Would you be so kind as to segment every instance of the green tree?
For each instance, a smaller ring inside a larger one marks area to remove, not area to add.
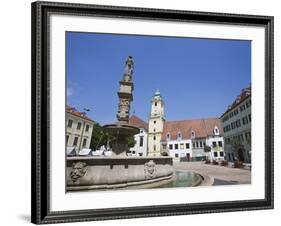
[[[208,158],[210,151],[211,153],[211,147],[207,145],[204,147],[204,151],[206,154],[207,161],[209,158]]]
[[[240,140],[236,137],[235,137],[231,140],[230,144],[232,147],[234,151],[236,156],[238,156],[239,161],[240,160],[239,157],[238,153],[239,149],[243,147],[243,145],[242,145]]]
[[[96,150],[100,148],[102,145],[106,146],[109,139],[110,142],[112,139],[104,130],[100,124],[96,123],[95,123],[93,127],[93,129],[92,134],[90,147],[92,150]]]
[[[127,139],[129,149],[130,148],[135,146],[136,142],[133,135],[131,137],[130,135]]]

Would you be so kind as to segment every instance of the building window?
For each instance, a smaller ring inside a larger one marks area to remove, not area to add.
[[[156,121],[154,119],[154,124],[156,124]]]
[[[251,122],[251,114],[249,114],[248,117],[249,122]]]
[[[78,141],[78,137],[75,137],[73,142],[73,146],[77,146]]]
[[[224,157],[224,152],[220,152],[220,157]]]
[[[200,141],[200,146],[202,149],[203,146],[202,141]]]
[[[196,148],[200,147],[199,146],[198,141],[196,141]]]
[[[81,124],[82,126],[81,122],[78,122],[77,125],[77,130],[80,130],[81,128]]]
[[[191,138],[195,138],[195,132],[193,131],[191,131]]]
[[[218,157],[218,153],[216,152],[212,152],[214,153],[214,157]]]
[[[153,131],[156,132],[156,129],[154,127]]]
[[[85,147],[87,142],[87,139],[85,138],[84,137],[82,146]]]
[[[73,120],[68,120],[68,125],[66,125],[70,128],[72,128]]]
[[[204,141],[203,144],[204,148],[206,145],[206,143]]]
[[[66,137],[66,144],[68,144],[69,136],[68,134]]]
[[[240,108],[240,110],[241,112],[245,110],[245,105],[242,105]]]
[[[217,126],[215,126],[213,131],[215,135],[219,135],[219,130]]]
[[[186,143],[186,149],[189,149],[190,148],[190,144],[188,143]]]
[[[166,136],[167,140],[170,140],[170,134],[169,132]]]
[[[179,157],[178,153],[176,153],[175,156],[177,159]]]
[[[193,148],[195,148],[195,142],[191,143],[193,144]]]
[[[241,121],[239,120],[241,119],[237,120],[238,124],[238,127],[242,126],[241,125]]]
[[[156,136],[153,136],[153,140],[156,140]]]
[[[165,151],[167,147],[167,145],[166,144],[162,144],[162,147]]]
[[[245,141],[244,140],[243,134],[240,134],[239,136],[239,140],[241,141]]]
[[[140,157],[143,156],[143,153],[138,153]]]
[[[153,148],[154,151],[156,151],[156,145],[154,145]]]
[[[184,143],[181,143],[180,145],[180,149],[184,149]]]
[[[178,144],[175,144],[175,148],[177,151],[178,147]]]
[[[242,118],[243,125],[248,124],[248,117],[246,116]]]
[[[240,125],[240,120],[236,120],[238,121],[235,121],[236,128],[239,128],[241,124]]]
[[[182,139],[182,135],[181,132],[178,132],[177,137],[178,140],[181,140]]]
[[[217,144],[214,140],[214,142],[212,142],[212,146],[215,147],[217,146]]]
[[[140,136],[140,141],[139,146],[142,147],[143,147],[143,136]]]
[[[173,150],[173,145],[171,144],[169,144],[169,149],[172,150]]]
[[[157,106],[157,102],[155,102],[154,105]]]
[[[218,141],[218,146],[221,147],[222,147],[222,141]]]
[[[85,131],[88,132],[89,131],[89,127],[91,126],[87,125],[86,126]]]

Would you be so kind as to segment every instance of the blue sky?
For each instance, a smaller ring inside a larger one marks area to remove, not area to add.
[[[243,40],[226,40],[147,36],[102,34],[90,33],[66,32],[67,45],[66,51],[67,61],[67,103],[81,111],[85,108],[92,110],[87,113],[89,117],[103,125],[103,124],[115,122],[118,103],[117,91],[123,75],[125,62],[129,55],[133,56],[135,63],[135,67],[133,80],[135,88],[134,93],[134,100],[131,107],[131,112],[145,120],[149,117],[151,98],[158,88],[165,101],[165,108],[166,120],[176,120],[215,117],[219,117],[233,101],[242,89],[250,85],[251,81],[251,42]]]

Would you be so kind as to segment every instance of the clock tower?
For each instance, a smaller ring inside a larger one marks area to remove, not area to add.
[[[161,139],[163,131],[165,118],[164,120],[164,102],[159,90],[157,90],[152,98],[151,103],[151,110],[149,119],[148,138],[148,156],[160,156],[161,146]]]

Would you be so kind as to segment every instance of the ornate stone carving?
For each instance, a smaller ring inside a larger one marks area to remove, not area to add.
[[[156,175],[156,163],[152,160],[149,161],[144,164],[144,168],[145,178],[147,179],[151,179],[155,177]]]
[[[74,182],[77,182],[80,178],[84,176],[87,170],[87,164],[84,162],[78,161],[80,162],[74,162],[72,168],[71,172],[70,173],[71,180]]]
[[[120,97],[118,108],[117,118],[120,120],[124,119],[128,119],[129,117],[130,105],[130,101],[127,99],[121,99]]]

